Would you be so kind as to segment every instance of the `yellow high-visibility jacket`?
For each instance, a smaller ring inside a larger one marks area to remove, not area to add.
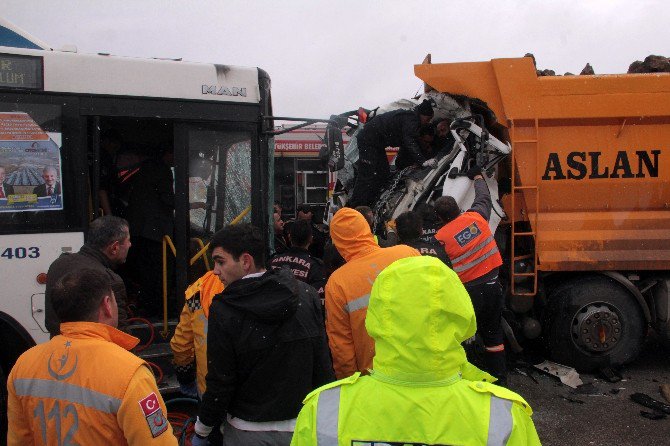
[[[291,446],[365,446],[386,444],[423,445],[540,445],[531,417],[532,411],[522,397],[507,389],[490,383],[492,377],[468,363],[461,342],[474,335],[476,328],[475,316],[470,299],[458,276],[438,259],[428,256],[407,258],[396,261],[379,274],[373,287],[367,314],[366,326],[376,345],[373,370],[369,376],[356,375],[319,388],[308,395],[298,417]]]
[[[110,326],[92,322],[73,322],[60,324],[61,334],[44,343],[31,348],[18,359],[8,378],[8,446],[77,444],[82,445],[177,445],[177,440],[167,419],[167,412],[152,372],[144,361],[127,350],[136,346],[139,340]]]
[[[184,376],[193,375],[194,368],[199,394],[203,394],[206,388],[205,379],[207,372],[207,332],[209,308],[214,296],[222,292],[224,287],[221,280],[210,270],[188,287],[185,293],[186,301],[181,313],[179,322],[170,343],[173,354],[173,363],[179,375]]]

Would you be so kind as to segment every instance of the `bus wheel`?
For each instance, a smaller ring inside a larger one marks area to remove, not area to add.
[[[615,367],[632,361],[639,354],[645,333],[644,316],[633,296],[611,279],[603,276],[590,276],[568,281],[554,290],[550,295],[549,314],[550,323],[549,344],[552,359],[557,362],[575,367],[580,371],[591,371],[607,367]]]

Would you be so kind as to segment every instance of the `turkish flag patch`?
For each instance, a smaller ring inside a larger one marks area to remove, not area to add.
[[[139,403],[145,416],[145,417],[150,415],[157,411],[160,407],[156,394],[153,391],[151,394],[139,401]]]
[[[159,404],[158,397],[153,392],[138,402],[142,410],[151,432],[154,438],[158,436],[167,430],[169,424],[167,419],[165,417]]]

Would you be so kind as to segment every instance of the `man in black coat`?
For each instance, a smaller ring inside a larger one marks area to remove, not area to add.
[[[435,257],[439,259],[448,266],[451,267],[451,264],[442,245],[432,236],[432,241],[427,241],[423,240],[422,235],[423,222],[420,213],[413,211],[409,211],[401,214],[395,219],[398,238],[400,243],[410,246],[418,250],[421,254]]]
[[[310,254],[316,258],[323,259],[324,253],[324,248],[328,235],[320,226],[323,226],[317,223],[318,220],[315,214],[315,209],[308,204],[304,203],[298,206],[297,219],[300,220],[306,220],[310,222],[312,230],[313,239],[309,247]],[[285,230],[290,229],[290,224],[288,229],[285,226]]]
[[[122,278],[114,272],[114,269],[124,263],[131,245],[128,224],[124,219],[112,216],[102,216],[91,222],[87,235],[87,241],[77,253],[72,254],[64,253],[50,265],[47,275],[47,281],[45,295],[45,324],[52,337],[60,334],[60,322],[53,308],[51,301],[52,290],[59,279],[71,271],[86,268],[94,269],[103,272],[109,276],[118,307],[118,324],[121,329],[126,326],[126,290]]]
[[[420,127],[429,123],[434,113],[430,101],[426,100],[413,110],[396,110],[378,115],[371,119],[356,136],[359,150],[359,159],[356,165],[357,170],[355,184],[347,206],[354,208],[361,205],[373,207],[381,191],[388,179],[390,172],[386,151],[386,147],[399,147],[396,163],[406,167],[413,164],[423,166],[427,161],[422,154],[418,140]],[[435,164],[429,163],[432,168]]]
[[[6,171],[4,166],[0,166],[0,198],[7,198],[9,195],[14,194],[14,190],[13,186],[6,182],[5,183],[6,175]]]
[[[296,418],[306,395],[315,388],[332,381],[334,377],[317,293],[312,287],[295,279],[288,270],[266,271],[266,248],[261,231],[248,224],[227,227],[216,233],[210,243],[215,272],[225,285],[224,291],[215,297],[210,308],[207,344],[208,373],[192,444],[198,446],[207,445],[207,437],[215,427],[224,421],[223,446],[240,446],[261,444],[290,445]]]
[[[290,270],[295,278],[310,285],[316,289],[319,294],[322,304],[325,297],[324,287],[326,282],[325,272],[323,265],[323,261],[311,255],[308,249],[313,240],[313,233],[310,221],[298,219],[290,227],[289,232],[290,248],[283,252],[277,254],[271,259],[270,264],[273,270],[278,270],[285,266]]]

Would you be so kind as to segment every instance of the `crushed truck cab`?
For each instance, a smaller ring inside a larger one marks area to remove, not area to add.
[[[464,210],[469,205],[466,190],[470,181],[455,174],[474,162],[475,152],[484,153],[488,168],[487,182],[500,209],[494,208],[491,224],[504,259],[501,275],[507,286],[507,306],[516,317],[509,323],[519,341],[541,337],[554,360],[584,371],[621,365],[634,360],[650,327],[667,343],[670,339],[670,73],[562,76],[538,76],[532,57],[469,63],[417,64],[414,73],[426,83],[425,95],[452,98],[464,109],[451,115],[454,150],[441,160],[435,172],[407,172],[382,194],[376,215],[379,220],[388,219],[423,202],[431,202],[441,195],[453,195]],[[474,133],[453,124],[468,114],[485,116],[480,125],[487,137],[511,146],[509,156]],[[459,135],[464,147],[458,149]]]

